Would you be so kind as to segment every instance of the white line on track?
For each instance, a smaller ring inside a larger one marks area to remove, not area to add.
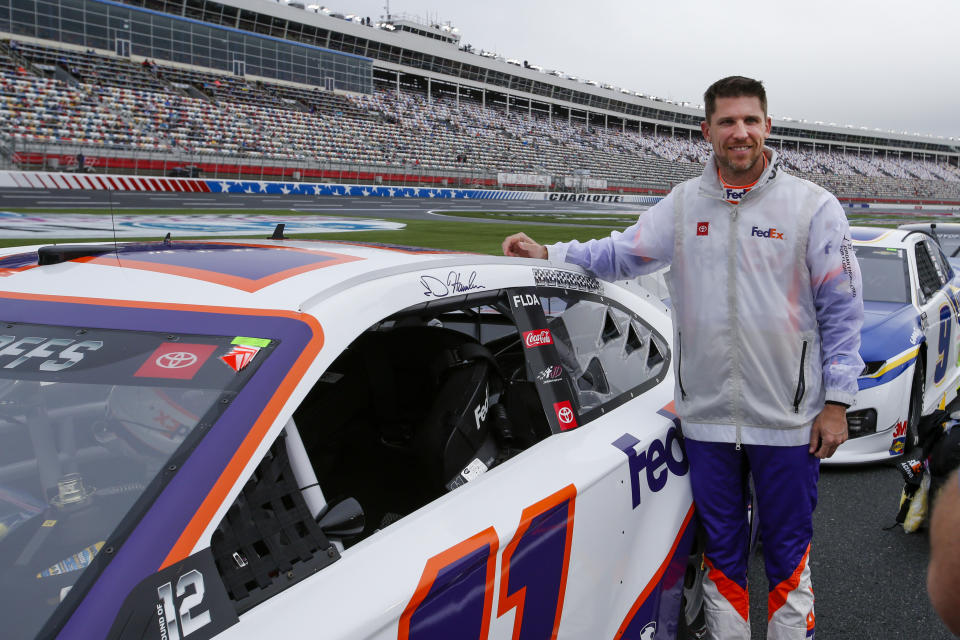
[[[45,200],[41,202],[39,201],[36,203],[39,205],[76,205],[80,204],[85,205],[95,204],[96,203],[87,202],[79,203],[74,200]]]
[[[4,194],[0,197],[4,198],[17,199],[42,199],[46,197],[51,197],[49,196],[43,196],[38,194],[24,195]]]

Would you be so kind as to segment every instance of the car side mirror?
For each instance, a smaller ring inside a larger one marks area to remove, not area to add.
[[[325,536],[336,538],[344,538],[359,535],[365,528],[365,517],[363,509],[359,502],[354,498],[350,497],[345,499],[328,509],[320,519],[318,523]]]

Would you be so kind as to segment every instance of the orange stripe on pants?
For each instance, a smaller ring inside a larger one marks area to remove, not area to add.
[[[716,568],[709,559],[704,558],[706,564],[709,569],[708,577],[716,586],[718,591],[733,607],[744,620],[748,620],[749,614],[749,603],[748,592],[726,576],[723,572]]]
[[[777,610],[781,608],[786,602],[789,594],[797,589],[809,556],[810,546],[809,543],[800,562],[792,574],[770,591],[768,598],[768,623]],[[808,617],[807,623],[809,629],[813,621]]]

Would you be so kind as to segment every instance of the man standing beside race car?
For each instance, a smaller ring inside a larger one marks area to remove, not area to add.
[[[747,473],[752,475],[758,502],[766,572],[769,583],[767,638],[789,640],[814,637],[815,622],[809,560],[820,459],[830,457],[847,437],[845,410],[853,400],[863,363],[858,353],[863,315],[861,280],[844,212],[835,197],[817,185],[784,173],[773,150],[764,146],[772,124],[762,83],[734,75],[715,82],[705,93],[706,119],[700,126],[713,151],[702,176],[680,184],[629,228],[598,240],[540,245],[521,232],[503,240],[504,254],[578,264],[604,280],[628,279],[671,264],[668,280],[674,324],[675,406],[686,438],[694,500],[706,535],[705,609],[710,637],[726,640],[750,638],[747,574],[749,535],[745,506],[748,500]]]

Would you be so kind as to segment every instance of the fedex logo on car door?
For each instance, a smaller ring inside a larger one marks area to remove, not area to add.
[[[671,474],[678,476],[686,475],[690,467],[684,451],[679,442],[676,425],[670,427],[664,440],[654,439],[646,449],[638,451],[636,447],[640,442],[637,438],[627,433],[623,435],[611,444],[622,451],[628,459],[632,496],[632,505],[634,509],[641,504],[641,476],[646,480],[646,485],[650,492],[657,493],[665,487]]]

